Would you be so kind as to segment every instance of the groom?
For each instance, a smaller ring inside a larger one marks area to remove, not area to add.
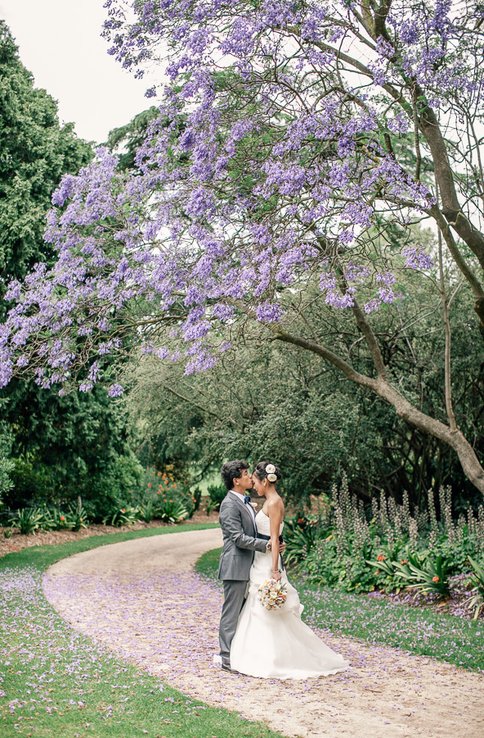
[[[223,580],[224,598],[219,629],[220,655],[222,668],[230,672],[230,646],[236,630],[238,618],[244,603],[255,551],[265,552],[270,549],[270,544],[265,540],[257,538],[257,531],[254,508],[250,503],[249,491],[252,487],[252,478],[248,470],[248,465],[245,461],[235,460],[224,464],[221,470],[222,478],[228,491],[220,507],[219,519],[223,535],[223,546],[217,578]]]

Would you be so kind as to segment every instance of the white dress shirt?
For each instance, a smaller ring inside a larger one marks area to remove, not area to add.
[[[244,501],[244,495],[232,489],[231,492],[241,500],[243,504],[247,507],[252,515],[255,525],[255,511],[251,503],[246,504]],[[257,525],[256,528],[257,530]]]

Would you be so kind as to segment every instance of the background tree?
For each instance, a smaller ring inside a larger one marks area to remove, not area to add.
[[[59,397],[58,393],[42,389],[30,378],[16,381],[2,391],[0,401],[2,420],[0,435],[0,490],[6,504],[13,507],[40,500],[49,502],[74,499],[80,494],[85,498],[105,497],[134,482],[139,469],[131,447],[123,408],[107,402],[105,391],[100,388],[95,394]],[[92,158],[92,146],[76,137],[72,124],[60,125],[55,101],[46,91],[35,88],[32,76],[20,61],[17,48],[5,23],[0,22],[0,319],[4,319],[6,311],[5,286],[12,278],[23,279],[37,262],[51,266],[56,258],[55,250],[43,238],[46,214],[51,205],[51,196],[65,172],[76,172]]]
[[[265,456],[284,460],[284,493],[295,501],[307,499],[310,494],[328,493],[345,473],[352,492],[367,503],[370,496],[382,490],[400,504],[405,493],[414,509],[426,508],[429,489],[452,485],[455,512],[479,503],[480,496],[466,478],[452,451],[434,437],[420,432],[398,418],[389,406],[364,389],[346,381],[336,369],[320,362],[314,354],[264,340],[264,329],[249,322],[242,333],[233,336],[233,346],[210,372],[185,376],[182,366],[149,355],[136,358],[125,380],[130,389],[128,406],[145,442],[148,463],[172,463],[181,468],[199,469],[203,475],[219,467],[221,458],[242,455],[254,462]],[[397,304],[387,306],[372,317],[390,373],[419,408],[430,414],[442,413],[444,370],[440,360],[444,341],[439,310],[440,298],[434,271],[430,276],[393,269],[398,278],[398,288],[404,296]],[[459,391],[455,399],[455,413],[464,432],[478,447],[483,404],[479,356],[474,349],[480,335],[474,320],[468,318],[469,296],[461,289],[450,307],[454,342],[455,370],[459,378]],[[337,351],[363,372],[372,360],[350,316],[325,306],[320,311],[316,285],[306,293],[300,320],[330,337]]]
[[[134,67],[163,51],[169,38],[167,72],[171,84],[165,89],[158,119],[150,124],[131,173],[117,171],[117,160],[105,150],[75,178],[66,178],[57,192],[46,239],[57,247],[60,256],[49,276],[41,268],[31,276],[27,289],[13,283],[8,294],[16,302],[0,341],[4,361],[2,382],[7,382],[15,364],[28,365],[43,386],[70,381],[78,369],[83,390],[113,374],[108,356],[141,339],[147,352],[170,353],[159,341],[168,320],[179,345],[171,357],[184,359],[187,372],[210,368],[226,347],[222,326],[251,319],[266,325],[270,336],[321,357],[357,385],[387,401],[404,421],[455,450],[466,476],[480,491],[484,490],[484,473],[472,445],[458,424],[452,398],[450,304],[459,282],[454,270],[445,270],[449,256],[475,299],[475,309],[482,319],[483,290],[478,265],[484,263],[479,176],[481,171],[475,123],[482,100],[482,36],[474,3],[393,2],[385,5],[311,2],[213,3],[197,2],[166,7],[148,3],[134,3],[135,22],[130,24],[122,2],[108,2],[110,18],[105,28],[123,65]],[[370,314],[398,298],[390,258],[396,238],[407,268],[430,269],[432,260],[411,239],[410,223],[430,219],[438,229],[443,344],[444,396],[434,413],[423,411],[392,371]],[[348,311],[371,361],[361,370],[320,329],[298,319],[309,287],[317,282],[321,291],[311,304]],[[110,393],[118,395],[123,389],[113,382]]]

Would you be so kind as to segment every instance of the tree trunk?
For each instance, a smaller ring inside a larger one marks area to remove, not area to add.
[[[414,406],[394,387],[383,377],[374,378],[360,373],[339,356],[323,345],[308,339],[290,334],[275,324],[268,324],[268,328],[272,331],[279,340],[295,345],[319,355],[326,361],[339,369],[350,380],[370,390],[393,406],[398,416],[411,425],[440,440],[453,449],[456,453],[466,476],[469,481],[484,495],[484,471],[473,448],[459,429],[451,430],[449,426],[442,422],[427,415]]]
[[[451,430],[451,428],[442,422],[423,413],[415,407],[394,388],[386,382],[377,379],[371,380],[374,384],[374,391],[395,408],[397,415],[413,426],[437,438],[452,448],[456,453],[466,476],[469,480],[480,492],[484,494],[484,470],[480,463],[474,450],[470,444],[459,429]]]
[[[454,181],[454,175],[448,157],[446,145],[441,133],[438,121],[432,109],[427,106],[419,119],[419,126],[429,146],[434,164],[435,176],[439,189],[442,202],[442,211],[449,224],[469,247],[478,259],[482,267],[484,267],[484,237],[467,218],[463,212],[458,199]]]

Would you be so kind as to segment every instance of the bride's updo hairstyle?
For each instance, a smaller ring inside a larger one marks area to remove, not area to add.
[[[269,461],[260,461],[256,466],[253,473],[257,476],[260,481],[263,481],[266,477],[270,483],[275,484],[279,482],[282,478],[282,476],[279,467]]]

